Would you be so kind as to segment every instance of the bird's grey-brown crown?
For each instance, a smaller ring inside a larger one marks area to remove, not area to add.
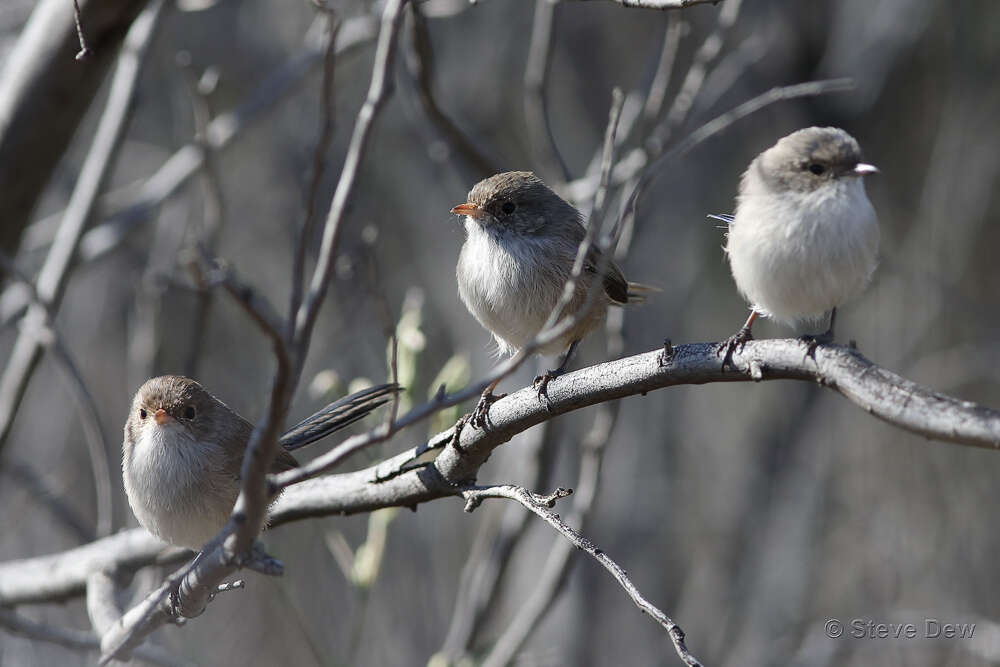
[[[182,376],[171,375],[152,378],[142,385],[136,394],[132,408],[133,414],[144,410],[151,413],[163,408],[167,414],[176,419],[189,421],[213,406],[219,401],[196,381]]]
[[[809,127],[792,133],[781,139],[771,148],[766,151],[755,161],[754,166],[763,179],[774,188],[807,192],[839,178],[864,175],[856,169],[862,161],[862,153],[858,142],[844,130],[832,127]]]
[[[496,174],[477,183],[468,194],[468,204],[472,206],[471,213],[480,224],[497,224],[502,227],[513,227],[524,233],[532,233],[544,226],[550,217],[557,217],[564,220],[579,220],[579,213],[569,204],[556,195],[543,181],[530,171],[513,171]]]

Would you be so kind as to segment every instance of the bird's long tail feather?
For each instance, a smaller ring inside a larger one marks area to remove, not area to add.
[[[645,302],[650,294],[662,291],[660,287],[634,282],[629,282],[627,291],[628,303],[633,303],[640,304]]]
[[[384,384],[357,392],[332,403],[288,430],[280,439],[280,443],[286,450],[291,451],[310,444],[363,418],[377,408],[390,400],[391,396],[402,389],[398,384]]]

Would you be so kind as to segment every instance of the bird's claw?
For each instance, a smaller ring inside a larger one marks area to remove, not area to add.
[[[676,353],[674,348],[670,339],[664,339],[663,348],[657,357],[658,365],[661,369],[666,366],[674,359]]]
[[[488,414],[490,406],[497,401],[507,396],[506,393],[498,395],[493,394],[490,390],[481,395],[479,401],[470,418],[468,423],[474,428],[485,430],[488,424]]]
[[[753,339],[752,330],[748,327],[744,326],[735,334],[726,339],[719,344],[716,349],[716,357],[724,353],[722,365],[723,373],[727,364],[732,368],[735,368],[732,357],[738,346],[741,354],[747,342]]]
[[[549,383],[560,374],[558,371],[550,370],[545,373],[536,377],[531,385],[537,392],[538,398],[541,403],[543,400],[547,411],[551,412],[551,405],[548,398],[547,389]]]
[[[833,342],[833,333],[829,330],[823,333],[814,335],[809,334],[801,335],[798,339],[807,346],[805,357],[812,358],[815,362],[815,350],[821,345],[829,344]]]

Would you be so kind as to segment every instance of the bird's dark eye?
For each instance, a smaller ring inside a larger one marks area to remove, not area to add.
[[[513,213],[516,208],[516,204],[510,201],[505,201],[501,208],[502,212],[506,215]]]
[[[812,163],[808,165],[808,170],[812,173],[816,175],[820,175],[825,172],[825,168],[822,164],[816,163]]]
[[[147,411],[144,409],[140,409],[139,414],[141,420],[145,420],[147,417]]]
[[[193,420],[196,415],[196,411],[194,407],[190,405],[185,407],[183,414],[184,418],[189,420]]]

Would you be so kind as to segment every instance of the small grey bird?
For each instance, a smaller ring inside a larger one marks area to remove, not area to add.
[[[180,376],[161,376],[149,380],[136,392],[124,429],[122,469],[124,486],[131,507],[140,524],[156,536],[172,544],[198,550],[221,530],[228,519],[239,492],[241,465],[254,426],[193,380]],[[297,467],[296,459],[289,452],[326,436],[362,418],[389,399],[400,388],[393,384],[385,384],[361,391],[332,403],[286,432],[280,440],[281,447],[271,466],[272,474]]]
[[[751,305],[751,313],[741,330],[718,346],[720,355],[725,350],[724,368],[736,347],[752,339],[751,327],[758,314],[791,325],[801,322],[817,322],[830,311],[830,326],[824,334],[803,337],[812,353],[818,343],[832,342],[836,308],[865,291],[876,266],[879,236],[876,214],[866,194],[862,178],[879,170],[863,162],[859,143],[843,129],[812,127],[793,132],[756,157],[742,177],[735,216],[712,216],[728,222],[726,252],[737,287]]]
[[[456,271],[460,297],[468,309],[482,325],[492,333],[500,354],[512,355],[524,347],[539,333],[561,297],[585,233],[579,212],[556,194],[531,172],[516,171],[497,174],[476,184],[468,194],[467,202],[454,207],[452,213],[465,216],[466,240],[461,250]],[[592,246],[588,252],[584,271],[565,314],[578,314],[585,304],[603,261],[604,271],[594,307],[565,335],[540,349],[541,354],[552,355],[566,351],[558,368],[536,378],[535,384],[541,398],[549,381],[564,371],[577,344],[604,320],[608,306],[643,301],[643,295],[654,288],[627,281],[619,267],[612,260],[602,261],[600,250]],[[500,397],[493,396],[494,382],[484,393],[474,413],[473,425],[484,425],[489,405]]]

